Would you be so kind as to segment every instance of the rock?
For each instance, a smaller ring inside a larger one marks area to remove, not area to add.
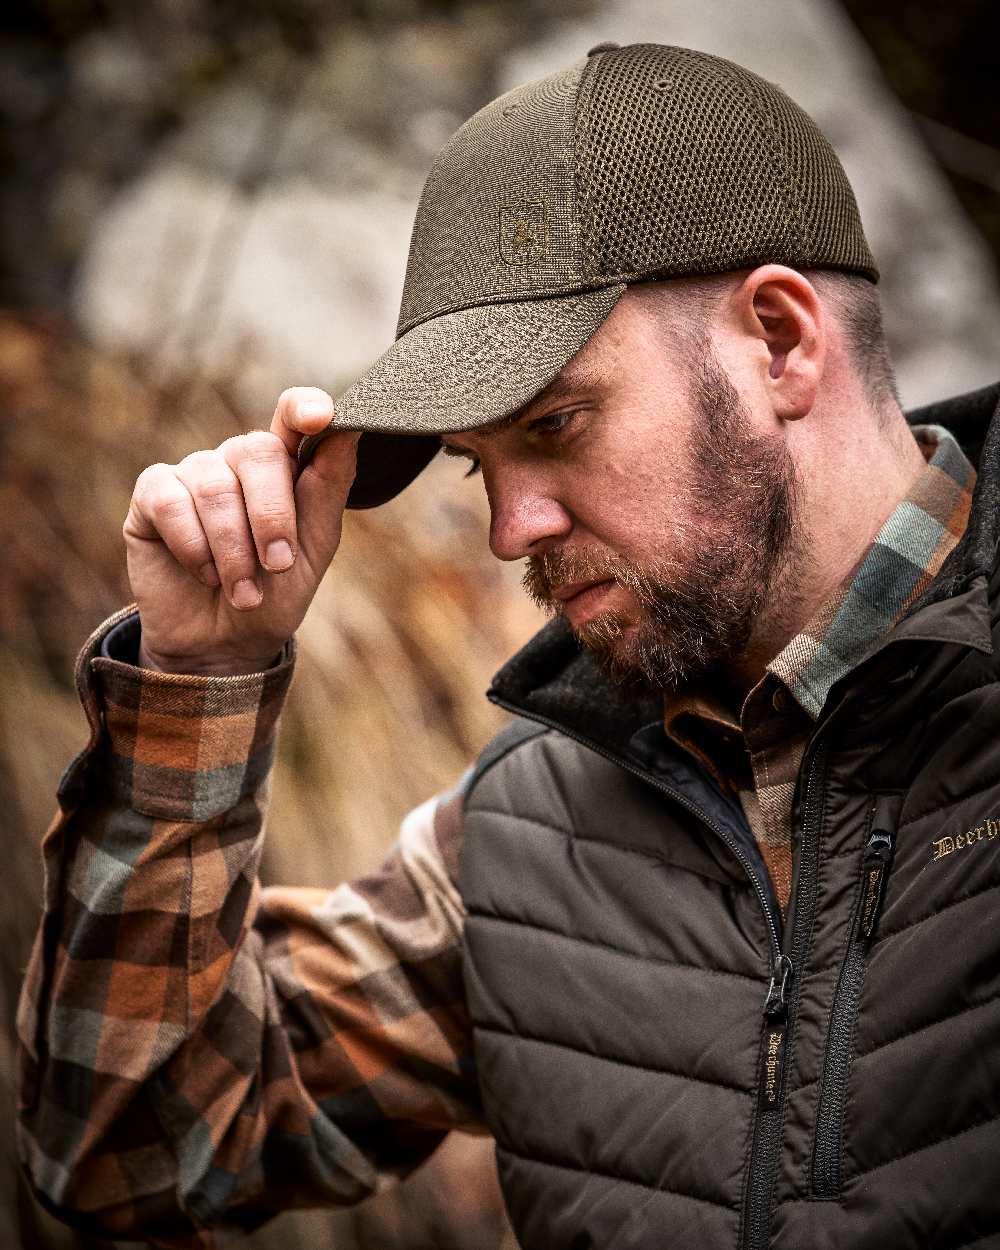
[[[251,199],[224,180],[176,162],[165,162],[136,184],[109,209],[89,249],[79,283],[77,311],[81,322],[106,351],[145,358],[164,381],[199,374],[225,387],[247,411],[268,414],[279,391],[294,382],[311,382],[336,390],[362,370],[393,340],[412,216],[411,204],[373,192],[346,195],[324,192],[302,180],[277,183]]]
[[[456,125],[489,95],[572,62],[600,41],[652,40],[689,46],[731,57],[780,84],[814,116],[838,149],[856,190],[869,237],[882,270],[885,319],[905,402],[910,405],[993,380],[1000,306],[991,259],[853,27],[830,0],[672,0],[609,0],[588,16],[565,20],[503,60],[494,86],[486,88],[492,56],[500,52],[496,30],[477,42],[471,27],[432,23],[401,28],[379,41],[359,25],[345,25],[310,64],[235,81],[191,108],[181,131],[100,219],[80,270],[77,305],[84,327],[100,346],[151,359],[161,377],[179,377],[194,367],[259,411],[291,380],[339,387],[365,368],[392,340],[415,202],[430,157]],[[108,90],[134,80],[97,44],[87,71]]]

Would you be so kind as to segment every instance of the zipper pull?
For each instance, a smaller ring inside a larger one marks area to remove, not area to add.
[[[862,854],[862,894],[858,920],[858,936],[869,943],[874,936],[882,906],[887,881],[894,857],[895,839],[889,808],[888,796],[877,796],[871,832]]]
[[[761,1085],[761,1096],[764,1109],[772,1109],[778,1106],[783,1082],[787,1028],[787,1010],[789,989],[793,968],[791,961],[786,955],[780,955],[774,963],[768,992],[764,1007],[765,1026],[763,1066]]]
[[[763,1010],[763,1014],[768,1021],[774,1023],[784,1022],[787,1016],[788,995],[793,968],[790,958],[782,954],[776,960],[773,966],[771,979]]]

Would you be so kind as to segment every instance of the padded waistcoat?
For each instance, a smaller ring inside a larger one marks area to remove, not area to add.
[[[494,697],[525,715],[488,749],[468,787],[460,881],[467,909],[465,968],[480,1084],[508,1209],[524,1250],[637,1250],[655,1247],[910,1250],[1000,1247],[1000,662],[996,648],[1000,580],[982,516],[932,594],[832,691],[805,755],[796,793],[795,882],[781,948],[794,965],[780,1027],[763,1014],[776,961],[753,843],[741,814],[687,755],[636,722],[649,718],[651,705],[632,708],[594,677],[557,624],[499,676]],[[894,845],[891,862],[871,858],[879,832]]]

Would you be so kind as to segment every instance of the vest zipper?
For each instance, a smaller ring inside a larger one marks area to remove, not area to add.
[[[891,808],[892,796],[878,795],[874,799],[871,828],[861,859],[859,896],[852,923],[851,935],[841,971],[831,1013],[817,1116],[812,1164],[812,1194],[819,1199],[836,1199],[840,1196],[842,1137],[846,1094],[855,1024],[870,949],[877,927],[894,854],[894,823]]]
[[[793,978],[804,963],[815,910],[822,804],[817,798],[818,778],[825,777],[826,743],[817,746],[806,777],[801,816],[802,836],[800,845],[795,913],[789,953],[781,952],[775,964],[763,1011],[764,1019],[757,1104],[748,1182],[744,1204],[742,1244],[745,1250],[766,1250],[770,1236],[771,1205],[781,1146],[788,1047],[798,994]]]
[[[747,1189],[744,1202],[742,1246],[747,1250],[766,1250],[770,1228],[770,1208],[781,1138],[787,1039],[794,1008],[793,999],[795,969],[803,958],[815,909],[821,805],[813,802],[814,780],[825,766],[826,744],[817,745],[807,776],[802,812],[803,834],[798,876],[798,895],[791,954],[784,953],[769,893],[752,863],[734,839],[710,820],[695,804],[648,772],[552,719],[516,706],[490,693],[490,701],[517,716],[542,724],[577,742],[664,793],[694,815],[726,845],[740,863],[758,895],[771,941],[771,974],[763,1010],[762,1060]]]

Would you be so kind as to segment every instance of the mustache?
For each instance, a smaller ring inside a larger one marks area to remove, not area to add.
[[[562,586],[575,582],[600,581],[611,581],[636,593],[641,600],[649,600],[649,591],[643,571],[627,559],[609,552],[590,551],[572,552],[553,550],[538,556],[528,557],[522,580],[522,587],[532,601],[541,609],[556,613],[560,606],[554,592]]]

